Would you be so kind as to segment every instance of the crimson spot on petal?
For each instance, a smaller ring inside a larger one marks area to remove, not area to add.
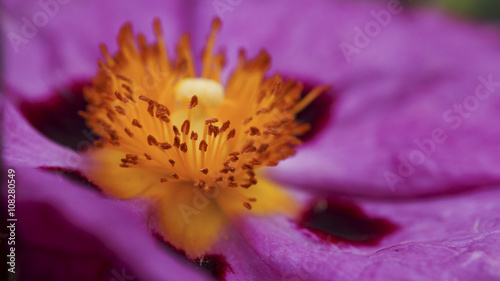
[[[320,238],[332,243],[343,244],[349,244],[357,246],[375,246],[385,237],[395,232],[398,227],[387,219],[371,217],[366,214],[358,206],[351,202],[341,201],[337,199],[331,199],[327,200],[320,200],[313,202],[307,210],[303,214],[299,222],[299,226],[307,229]]]
[[[211,276],[217,280],[225,280],[226,275],[228,271],[233,272],[231,267],[226,260],[225,256],[219,255],[206,255],[203,257],[198,259],[192,260],[187,257],[184,251],[175,247],[170,243],[164,239],[161,235],[155,231],[153,231],[153,235],[160,245],[166,249],[170,253],[179,256],[179,257],[187,260],[195,266],[199,270],[205,271]]]
[[[316,137],[326,126],[333,117],[335,102],[336,104],[336,97],[335,88],[328,90],[320,95],[314,100],[305,108],[300,112],[296,115],[296,120],[301,121],[305,123],[310,124],[311,129],[301,136],[299,137],[302,141],[306,142]],[[304,90],[302,91],[303,95],[309,92],[316,87],[314,83],[304,83]]]
[[[22,113],[31,124],[39,131],[48,138],[64,146],[69,147],[80,152],[82,152],[90,147],[93,141],[97,140],[96,136],[86,127],[84,119],[78,115],[78,111],[84,110],[87,103],[83,97],[83,88],[91,84],[85,81],[80,81],[71,83],[71,84],[56,91],[48,98],[44,100],[34,102],[25,99],[20,105],[20,109]]]
[[[225,280],[225,276],[228,270],[232,272],[231,268],[224,257],[220,255],[207,255],[200,259],[194,261],[192,262],[200,268],[205,270],[209,272],[209,274],[217,280]]]

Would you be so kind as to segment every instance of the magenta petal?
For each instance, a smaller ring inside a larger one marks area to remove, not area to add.
[[[143,215],[131,203],[112,200],[69,183],[49,174],[31,169],[16,169],[17,191],[17,211],[19,240],[26,252],[20,256],[27,265],[37,265],[25,270],[21,269],[21,276],[42,276],[48,280],[103,280],[103,276],[134,275],[139,280],[170,280],[207,280],[204,276],[196,273],[191,267],[171,257],[159,246],[148,232]],[[49,261],[65,262],[72,265],[74,270],[61,270],[61,264]],[[99,275],[88,277],[92,272]],[[99,255],[89,259],[89,255]]]
[[[7,164],[24,167],[61,167],[75,169],[82,163],[82,157],[72,150],[61,146],[47,139],[32,127],[16,108],[11,103],[6,102],[3,109],[1,125],[2,135],[2,155],[3,159]]]
[[[386,202],[358,201],[359,206],[372,216],[386,218],[399,225],[400,229],[382,241],[378,246],[364,247],[333,243],[322,240],[311,234],[309,230],[297,227],[295,223],[281,217],[267,218],[256,218],[248,217],[239,221],[237,226],[243,237],[268,266],[288,280],[295,278],[306,280],[468,280],[495,280],[500,278],[500,259],[497,253],[500,249],[500,222],[498,218],[500,207],[497,202],[500,195],[500,190],[484,190],[470,194],[410,202]]]
[[[168,41],[170,47],[176,42],[182,32],[187,31],[191,27],[189,23],[194,17],[189,16],[191,8],[190,4],[182,1],[130,1],[125,4],[121,1],[45,1],[7,1],[2,12],[9,17],[2,18],[3,24],[4,45],[5,57],[5,80],[7,87],[14,89],[27,97],[34,97],[51,94],[51,91],[69,83],[71,79],[75,80],[92,77],[97,72],[97,59],[101,57],[98,44],[105,43],[112,53],[116,51],[116,40],[120,27],[127,22],[133,22],[134,32],[143,32],[150,41],[153,37],[152,21],[156,17],[161,19],[165,37]],[[34,17],[42,21],[44,14],[48,19],[43,26],[37,27],[34,23]],[[53,3],[46,6],[39,3]]]
[[[497,97],[500,90],[500,33],[495,29],[459,21],[432,11],[406,8],[400,13],[391,15],[391,22],[355,54],[345,55],[341,47],[344,43],[356,47],[357,27],[364,29],[366,24],[376,22],[374,13],[389,13],[385,2],[371,3],[364,1],[319,1],[313,3],[298,1],[254,1],[244,2],[224,14],[219,44],[228,48],[229,59],[234,58],[239,47],[246,48],[251,55],[261,48],[268,50],[273,59],[273,70],[320,84],[332,84],[338,94],[333,117],[324,133],[300,149],[296,157],[282,162],[278,168],[271,170],[273,176],[280,180],[312,190],[371,196],[404,196],[427,195],[467,190],[482,185],[496,184],[500,182],[500,130],[494,130],[500,117],[500,101]],[[204,15],[208,7],[199,8],[199,16]]]

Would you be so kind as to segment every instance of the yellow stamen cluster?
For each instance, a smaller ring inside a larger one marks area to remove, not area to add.
[[[196,76],[195,66],[188,36],[183,36],[177,48],[177,56],[172,58],[168,55],[160,28],[160,22],[156,20],[154,25],[157,41],[149,46],[143,35],[133,36],[130,25],[125,25],[119,35],[119,52],[111,57],[106,48],[102,47],[104,61],[99,61],[98,75],[93,81],[93,86],[85,91],[85,97],[89,103],[85,112],[81,113],[95,133],[103,138],[94,144],[99,147],[120,151],[124,156],[117,165],[125,169],[141,168],[156,171],[159,175],[157,181],[167,185],[182,182],[191,183],[209,195],[217,188],[224,188],[224,192],[241,201],[244,208],[251,209],[256,198],[242,196],[237,188],[247,189],[257,184],[256,169],[263,166],[272,166],[295,153],[295,147],[301,143],[297,137],[308,130],[310,126],[295,121],[295,115],[327,88],[323,87],[316,88],[302,98],[302,85],[295,81],[284,81],[280,76],[264,77],[271,61],[269,55],[263,51],[254,59],[248,61],[244,52],[240,52],[238,65],[224,88],[220,81],[220,75],[225,62],[224,54],[213,54],[215,38],[221,23],[216,19],[202,57],[203,64],[200,76]]]

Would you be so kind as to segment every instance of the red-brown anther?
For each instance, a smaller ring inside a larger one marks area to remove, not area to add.
[[[174,125],[172,128],[174,133],[176,136],[180,136],[180,133],[178,128]]]
[[[247,202],[244,202],[243,205],[246,209],[251,210],[252,208],[251,204]]]
[[[123,168],[128,168],[129,166],[124,163],[121,163],[119,166]]]
[[[122,86],[127,92],[132,93],[133,93],[132,89],[130,88],[131,87],[125,84],[122,84]]]
[[[268,113],[269,111],[270,110],[266,108],[262,108],[260,109],[256,112],[256,116],[257,115],[264,113]]]
[[[115,109],[119,114],[126,115],[126,113],[124,109],[120,106],[115,106]]]
[[[228,179],[228,181],[232,182],[236,181],[235,180],[234,176],[229,176]]]
[[[232,138],[235,137],[236,132],[235,129],[233,129],[228,133],[227,137],[227,141],[228,140]]]
[[[249,128],[250,134],[250,136],[256,136],[254,135],[260,136],[261,134],[260,135],[260,130],[256,127],[253,126]]]
[[[221,173],[227,174],[229,172],[229,168],[224,168],[219,171]]]
[[[253,166],[247,164],[243,164],[245,165],[242,165],[242,169],[253,170],[254,169]]]
[[[209,170],[206,168],[202,169],[199,171],[206,175],[208,174]]]
[[[255,185],[256,185],[258,181],[257,180],[256,178],[250,178],[249,180],[250,184]]]
[[[248,183],[246,184],[240,184],[240,187],[247,189],[253,184]]]
[[[268,149],[269,145],[270,144],[263,144],[258,148],[258,152],[261,153],[265,152],[264,151]]]
[[[228,185],[230,187],[234,187],[232,188],[238,187],[238,184],[234,182],[229,182]]]
[[[251,202],[255,202],[258,200],[255,198],[248,198],[248,201]]]
[[[159,118],[165,115],[170,115],[170,112],[166,106],[159,104],[157,104],[157,107],[155,116],[158,118]]]
[[[267,166],[277,166],[279,162],[275,160],[270,160],[272,161],[268,161],[266,165]]]
[[[132,82],[133,81],[129,78],[120,74],[118,74],[115,76],[119,79],[129,83],[130,85]]]
[[[205,122],[206,125],[211,124],[218,122],[218,119],[216,118],[208,118],[210,119],[206,119]]]
[[[276,131],[271,129],[268,129],[264,131],[264,135],[276,135],[276,136],[280,135],[280,133]]]
[[[185,153],[188,151],[188,147],[186,143],[185,142],[180,145],[180,150]]]
[[[131,132],[129,128],[125,127],[124,130],[126,134],[130,137],[133,137],[133,133]]]
[[[189,133],[190,127],[190,122],[189,120],[185,120],[182,125],[181,128],[181,132],[182,132],[186,135],[190,134]]]
[[[138,155],[132,154],[126,154],[126,158],[128,159],[132,159],[137,160],[138,159]]]
[[[152,160],[152,158],[149,154],[145,153],[144,152],[144,156],[145,156],[147,160]]]
[[[155,103],[151,100],[147,103],[149,103],[147,111],[153,118],[154,116],[154,107]]]
[[[172,159],[170,159],[168,160],[171,165],[174,166],[175,166],[175,161]]]
[[[160,147],[165,150],[171,149],[172,147],[172,145],[167,142],[162,142],[164,143],[160,143]]]
[[[142,126],[139,122],[138,120],[134,119],[132,121],[132,125],[138,127],[138,128],[142,128]]]
[[[230,159],[231,162],[235,162],[239,160],[239,157],[237,156],[232,156]]]
[[[114,118],[113,117],[114,113],[109,111],[108,111],[106,115],[108,119],[112,122],[114,122]]]
[[[208,136],[211,136],[213,132],[213,125],[208,125]]]
[[[147,140],[148,144],[151,146],[153,145],[158,146],[158,142],[157,141],[152,135],[148,135]]]
[[[176,179],[179,179],[180,178],[178,174],[176,173],[172,173],[174,174],[170,175]]]
[[[248,117],[250,118],[246,118],[243,122],[244,125],[246,125],[252,121],[253,119],[253,117]]]
[[[208,145],[206,141],[204,140],[202,140],[199,145],[199,150],[203,152],[206,152],[208,148]]]
[[[213,130],[214,138],[218,136],[220,131],[219,132],[219,127],[215,126],[213,126]]]
[[[173,147],[179,148],[181,143],[180,142],[180,138],[176,136],[174,139]]]
[[[248,175],[251,177],[255,177],[256,175],[256,173],[252,170],[248,170],[247,172],[247,176]]]
[[[251,162],[250,160],[250,164],[255,165],[260,165],[263,163],[257,159],[253,158]]]
[[[193,95],[189,104],[188,107],[190,109],[194,108],[198,103],[198,97],[195,95]]]
[[[160,119],[165,122],[168,123],[170,122],[170,119],[166,116],[161,116]]]
[[[220,177],[216,178],[215,182],[219,182],[223,181],[223,177]]]
[[[244,153],[245,153],[253,147],[254,147],[254,142],[253,140],[249,140],[241,150],[242,155]]]
[[[149,100],[151,99],[145,96],[141,96],[143,95],[139,96],[139,100],[145,101],[147,102],[151,101]]]
[[[167,182],[169,180],[165,177],[161,177],[160,180],[161,183]]]
[[[124,103],[128,103],[128,100],[121,95],[118,91],[115,91],[114,93],[116,98],[122,102]]]
[[[238,152],[232,152],[228,155],[231,156],[237,156],[241,154]]]
[[[220,127],[220,132],[222,133],[226,131],[229,127],[230,126],[230,122],[229,120],[225,122],[224,122],[221,128]]]
[[[198,138],[198,134],[193,131],[191,133],[190,139],[196,141]]]

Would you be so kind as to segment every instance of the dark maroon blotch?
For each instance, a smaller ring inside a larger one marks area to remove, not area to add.
[[[363,210],[353,203],[336,199],[329,199],[327,200],[319,200],[311,204],[309,208],[304,212],[299,222],[299,226],[305,228],[318,237],[332,243],[343,244],[349,244],[357,246],[375,246],[385,237],[395,232],[398,227],[393,223],[383,218],[369,217]]]
[[[35,102],[27,100],[22,101],[20,105],[20,109],[22,113],[31,124],[39,131],[48,138],[66,147],[84,152],[97,137],[86,127],[84,119],[78,115],[78,111],[84,111],[87,103],[83,97],[83,89],[91,84],[86,81],[75,82],[56,91],[47,99]]]
[[[208,271],[211,276],[218,280],[225,280],[226,272],[231,271],[232,273],[232,269],[223,256],[219,255],[208,255],[194,261],[192,262],[199,268]]]
[[[335,104],[336,100],[336,95],[333,89],[331,89],[321,94],[319,97],[318,97],[308,106],[303,110],[297,114],[296,118],[297,120],[311,125],[311,129],[303,135],[299,137],[302,141],[306,142],[313,139],[315,137],[323,130],[332,118],[334,109],[333,108]],[[318,85],[317,84],[309,83],[305,83],[304,86],[303,95],[305,95]]]
[[[231,267],[226,260],[225,256],[219,255],[207,255],[199,259],[192,260],[187,257],[184,251],[175,247],[163,238],[159,233],[155,232],[154,235],[157,240],[168,252],[178,256],[183,259],[185,259],[195,266],[197,269],[202,270],[206,272],[217,280],[225,280],[227,272],[233,272]]]

